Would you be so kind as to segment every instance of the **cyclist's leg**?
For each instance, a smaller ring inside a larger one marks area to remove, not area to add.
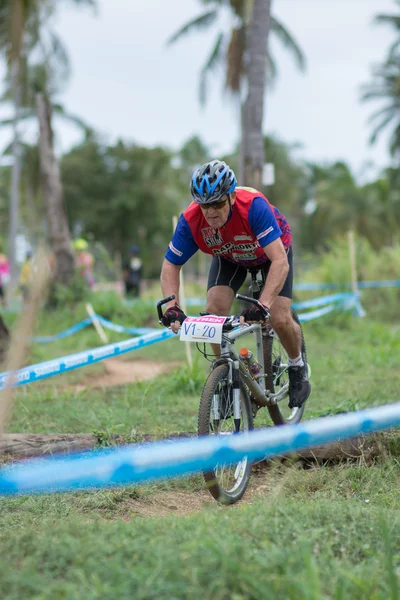
[[[229,315],[235,295],[245,280],[247,273],[246,268],[218,257],[214,257],[210,268],[208,281],[207,304],[207,313],[218,315]],[[220,345],[212,345],[213,353],[218,357],[220,353]]]
[[[270,307],[272,327],[277,334],[290,359],[294,361],[291,365],[289,362],[289,408],[301,407],[309,396],[311,389],[308,377],[308,369],[307,364],[303,361],[304,357],[302,354],[302,336],[299,324],[295,322],[292,316],[291,305],[293,281],[293,261],[291,247],[288,252],[289,272],[281,291]],[[295,359],[299,359],[297,365]]]
[[[289,357],[293,359],[298,357],[301,351],[301,331],[299,325],[292,319],[291,304],[291,298],[285,297],[279,295],[274,301],[270,308],[271,320],[271,324],[274,330],[277,334],[283,346],[287,352]]]
[[[271,319],[271,325],[278,336],[289,357],[293,359],[297,358],[301,351],[301,331],[299,325],[293,320],[291,310],[293,283],[293,255],[292,248],[289,248],[287,252],[289,267],[289,272],[282,288],[279,294],[270,307]],[[266,270],[266,277],[269,271]]]

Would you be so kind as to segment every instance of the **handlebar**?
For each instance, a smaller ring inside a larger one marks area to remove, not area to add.
[[[240,300],[254,304],[259,308],[261,312],[265,317],[265,319],[269,319],[270,315],[269,311],[257,300],[251,297],[248,297],[240,294],[236,294],[236,298]],[[223,326],[223,330],[227,331],[231,330],[240,325],[240,315],[232,315],[227,317]],[[159,319],[159,323],[163,325],[162,321],[163,315],[162,306],[171,301],[175,299],[175,295],[172,295],[157,302],[157,311]],[[200,315],[203,316],[210,314],[205,312],[200,312]],[[249,325],[246,322],[245,325]]]
[[[162,324],[162,319],[164,315],[163,314],[162,309],[161,307],[165,304],[175,299],[175,295],[171,295],[171,296],[165,298],[157,302],[157,311],[159,319],[159,323]]]
[[[270,318],[270,314],[267,308],[258,300],[254,299],[255,298],[245,296],[241,294],[236,294],[236,298],[243,301],[251,303],[257,306],[265,317],[265,319],[269,319]]]

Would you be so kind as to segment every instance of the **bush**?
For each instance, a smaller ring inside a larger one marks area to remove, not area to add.
[[[313,266],[297,275],[297,281],[303,281],[330,284],[337,284],[344,290],[350,291],[351,279],[351,272],[348,242],[346,238],[337,238],[331,245],[328,251],[318,257],[318,264],[313,256]],[[388,246],[376,252],[365,238],[356,237],[356,264],[358,281],[364,281],[395,280],[399,278],[400,251],[400,245]],[[398,306],[400,299],[400,288],[374,288],[361,290],[361,301],[369,316],[389,320],[398,317]],[[303,299],[310,297],[310,292],[297,293],[296,297]],[[320,291],[315,291],[314,296],[322,295]]]
[[[75,273],[71,279],[69,285],[63,285],[53,281],[50,284],[46,304],[47,308],[55,309],[69,305],[73,305],[88,299],[90,295],[90,289],[84,277],[80,273]]]
[[[114,291],[106,292],[95,292],[90,295],[90,300],[95,312],[105,318],[117,323],[141,327],[154,326],[158,325],[156,309],[156,302],[150,301],[135,300],[129,304]]]

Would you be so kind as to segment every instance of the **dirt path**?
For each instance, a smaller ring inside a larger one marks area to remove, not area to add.
[[[199,512],[205,507],[213,504],[217,505],[223,510],[230,510],[235,506],[239,506],[243,504],[252,504],[253,500],[260,496],[265,496],[271,492],[271,483],[269,479],[267,468],[256,467],[253,473],[247,490],[242,500],[232,507],[219,505],[211,496],[206,489],[200,491],[190,490],[170,490],[156,491],[125,502],[124,520],[130,520],[135,514],[146,518],[173,515],[183,516]]]
[[[82,384],[75,387],[78,392],[88,387],[97,388],[115,386],[150,379],[171,371],[171,369],[176,369],[180,363],[169,363],[154,362],[140,359],[134,360],[123,360],[116,358],[103,361],[103,366],[105,371],[104,375],[94,377],[90,377]]]

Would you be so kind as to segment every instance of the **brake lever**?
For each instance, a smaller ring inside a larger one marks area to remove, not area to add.
[[[265,320],[270,318],[270,313],[269,311],[260,301],[250,297],[245,296],[241,294],[236,294],[236,298],[243,301],[251,303],[257,306],[260,310],[265,316]]]
[[[175,299],[175,295],[171,295],[171,296],[165,298],[159,301],[156,306],[157,306],[157,311],[159,319],[159,324],[163,324],[162,321],[163,317],[162,306],[163,305]]]

